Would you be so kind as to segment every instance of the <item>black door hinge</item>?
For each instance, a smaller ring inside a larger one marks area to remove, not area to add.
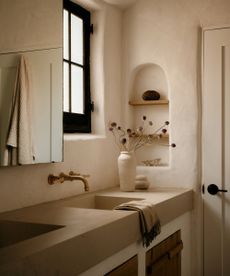
[[[93,34],[94,32],[94,25],[92,23],[90,26],[90,33]]]
[[[94,101],[91,101],[90,106],[91,113],[92,112],[94,112]]]
[[[203,195],[205,192],[205,186],[206,185],[202,184],[202,188],[201,188]]]

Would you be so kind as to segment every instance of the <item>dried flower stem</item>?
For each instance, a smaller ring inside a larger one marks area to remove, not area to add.
[[[145,134],[146,122],[146,116],[143,116],[143,118],[141,126],[139,127],[134,131],[130,129],[125,130],[125,129],[119,126],[118,127],[116,122],[114,122],[109,125],[109,129],[112,133],[114,137],[115,142],[118,146],[120,151],[124,150],[127,151],[135,151],[145,145],[154,143],[156,141],[161,145],[166,146],[170,146],[174,147],[177,145],[173,144],[167,144],[159,143],[158,141],[162,138],[162,134],[166,133],[167,131],[167,125],[169,125],[169,122],[167,121],[159,128],[155,131],[154,132],[149,134]],[[153,126],[153,125],[152,121],[148,121],[149,126]]]

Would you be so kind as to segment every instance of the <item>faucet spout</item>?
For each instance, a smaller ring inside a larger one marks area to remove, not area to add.
[[[82,181],[84,185],[84,189],[85,191],[89,191],[89,187],[88,182],[85,176],[78,174],[80,175],[76,174],[78,175],[71,174],[67,175],[68,174],[61,173],[60,176],[61,179],[63,176],[65,182],[66,181],[71,181],[78,180]]]

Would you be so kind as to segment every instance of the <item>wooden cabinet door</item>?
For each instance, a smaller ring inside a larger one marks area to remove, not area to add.
[[[181,234],[179,230],[157,245],[151,249],[146,253],[146,275],[151,276],[181,276],[181,251],[183,247],[183,244],[181,240]]]
[[[137,255],[136,255],[124,263],[114,269],[105,275],[106,276],[137,276],[138,274],[138,262]]]

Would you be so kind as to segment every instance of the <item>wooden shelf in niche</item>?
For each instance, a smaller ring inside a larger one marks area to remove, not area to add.
[[[163,133],[160,135],[162,135],[161,139],[169,139],[169,133]],[[145,137],[147,137],[147,133],[146,135],[142,135]],[[151,145],[151,144],[150,143],[150,145]]]
[[[152,105],[167,105],[169,104],[169,100],[153,100],[149,101],[139,100],[131,100],[130,102],[129,100],[129,105],[136,106]]]
[[[167,134],[162,134],[162,138],[160,139],[169,139],[169,133],[165,133]]]

